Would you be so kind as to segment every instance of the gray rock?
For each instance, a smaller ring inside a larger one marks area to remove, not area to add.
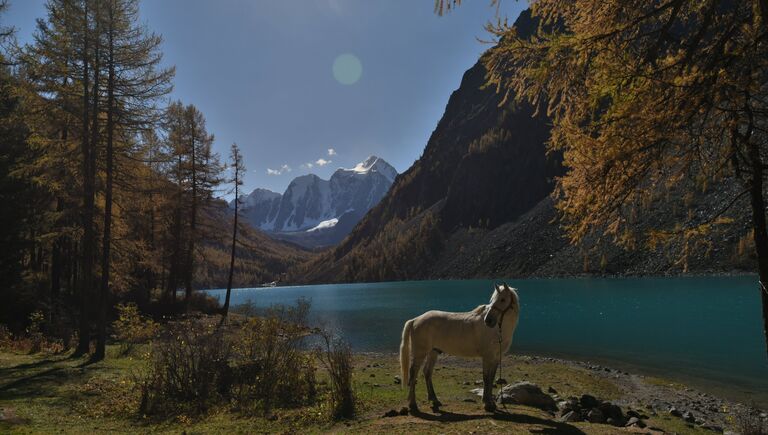
[[[682,417],[686,422],[691,423],[695,423],[695,417],[689,410],[682,415]]]
[[[681,412],[674,407],[671,407],[669,410],[669,415],[673,416],[674,417],[682,417],[683,415]]]
[[[605,417],[603,413],[600,409],[596,408],[592,408],[588,413],[587,416],[587,420],[592,423],[602,423],[605,421]]]
[[[580,413],[579,413],[575,411],[570,411],[561,417],[561,421],[566,422],[577,422],[582,421],[582,417],[581,417]]]
[[[508,385],[502,388],[500,395],[501,402],[507,404],[517,404],[535,407],[546,410],[556,410],[557,408],[555,401],[552,397],[542,391],[540,387],[529,382],[519,382],[514,384]]]
[[[402,381],[400,377],[398,376],[394,376],[394,384],[398,384],[398,385],[402,383]]]
[[[646,426],[645,422],[637,417],[633,417],[629,418],[629,419],[625,425],[625,427],[632,427],[645,428]]]
[[[624,416],[623,412],[620,407],[614,404],[607,402],[602,402],[598,407],[605,417],[613,419],[615,421],[624,421]]]
[[[599,405],[599,402],[595,397],[588,394],[583,394],[579,400],[579,403],[581,407],[586,409],[595,407]]]

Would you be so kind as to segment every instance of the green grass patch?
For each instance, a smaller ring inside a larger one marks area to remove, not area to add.
[[[435,389],[444,405],[440,414],[430,411],[426,390],[421,376],[417,385],[417,398],[423,411],[421,416],[381,417],[390,409],[398,410],[406,405],[406,389],[394,382],[399,370],[397,354],[355,354],[353,383],[359,411],[354,419],[335,423],[331,421],[329,405],[325,400],[297,409],[277,409],[269,416],[244,413],[227,406],[220,406],[196,416],[182,414],[160,420],[138,415],[140,393],[133,377],[144,370],[147,362],[145,349],[139,346],[127,356],[118,358],[119,346],[110,346],[106,361],[85,365],[86,359],[71,359],[66,356],[26,355],[0,352],[0,404],[4,417],[0,422],[0,433],[188,433],[403,433],[513,433],[616,434],[617,428],[586,423],[564,424],[544,411],[522,406],[508,406],[496,415],[483,412],[481,399],[469,392],[481,376],[480,362],[447,357],[438,360],[434,377]],[[504,360],[503,377],[512,382],[528,380],[546,389],[551,386],[563,397],[588,393],[604,399],[618,399],[622,391],[609,379],[594,376],[588,370],[557,363],[535,361],[522,357],[511,357]],[[659,416],[648,421],[649,425],[680,434],[699,434],[708,432],[687,426],[681,419]],[[317,374],[321,387],[329,378],[321,369]]]

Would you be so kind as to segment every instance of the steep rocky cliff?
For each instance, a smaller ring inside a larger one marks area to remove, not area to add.
[[[368,213],[340,245],[296,269],[289,278],[298,282],[333,282],[445,278],[547,276],[590,274],[656,274],[688,272],[724,272],[750,270],[752,263],[746,248],[748,222],[736,220],[725,232],[710,235],[699,244],[690,247],[685,258],[680,256],[683,247],[679,243],[650,250],[643,246],[629,252],[604,241],[590,240],[583,246],[571,246],[557,223],[557,215],[550,195],[556,178],[564,173],[561,154],[546,152],[550,121],[527,104],[502,103],[494,88],[484,87],[486,71],[481,60],[465,73],[458,89],[451,95],[443,116],[431,136],[421,157],[399,177],[383,200]],[[683,205],[684,197],[673,192],[664,198],[636,225],[649,227],[683,221],[686,213],[714,213],[735,186],[727,180],[698,195],[694,203],[699,211]],[[527,10],[517,20],[518,33],[524,36],[531,33],[535,25]]]

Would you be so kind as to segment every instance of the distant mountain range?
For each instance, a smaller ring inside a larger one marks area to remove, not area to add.
[[[305,247],[312,248],[333,245],[341,241],[365,214],[385,196],[398,174],[396,170],[382,158],[371,156],[351,169],[339,168],[327,181],[313,174],[299,176],[292,180],[283,194],[260,188],[254,190],[241,201],[241,214],[250,225],[263,231],[275,238],[290,241]]]

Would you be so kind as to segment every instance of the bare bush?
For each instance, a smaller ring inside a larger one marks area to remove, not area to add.
[[[264,317],[254,317],[236,325],[230,323],[228,328],[217,327],[214,319],[188,320],[170,326],[168,332],[153,342],[149,371],[138,381],[142,388],[140,411],[144,414],[171,415],[180,412],[202,412],[214,404],[229,404],[245,412],[255,408],[267,413],[274,407],[291,407],[312,403],[316,397],[315,365],[313,353],[305,351],[304,341],[310,330],[307,326],[308,302],[301,300],[294,307],[277,306],[269,309]]]
[[[356,406],[352,382],[353,363],[351,348],[348,343],[328,332],[322,332],[320,335],[322,339],[322,344],[317,350],[318,359],[322,362],[330,377],[330,384],[329,399],[332,412],[332,418],[336,420],[354,417]]]
[[[241,315],[245,317],[252,317],[256,316],[257,312],[257,308],[251,299],[247,299],[244,303],[233,306],[230,311],[233,313]]]
[[[145,378],[138,381],[142,389],[140,412],[147,414],[171,414],[180,410],[186,412],[201,412],[227,394],[226,388],[220,388],[229,384],[230,373],[228,362],[232,352],[230,340],[224,335],[222,330],[214,327],[211,322],[196,320],[188,320],[170,325],[165,337],[153,343],[150,358],[149,370]]]
[[[307,321],[310,303],[301,298],[294,307],[276,306],[269,309],[264,317],[253,317],[248,319],[237,334],[235,349],[235,364],[233,368],[237,382],[234,386],[234,396],[238,403],[244,405],[256,401],[266,413],[274,406],[296,406],[308,403],[314,400],[316,395],[315,368],[312,355],[302,350],[305,338],[309,332]]]
[[[762,418],[758,409],[753,406],[738,410],[733,417],[734,430],[743,435],[768,435],[768,423]]]

